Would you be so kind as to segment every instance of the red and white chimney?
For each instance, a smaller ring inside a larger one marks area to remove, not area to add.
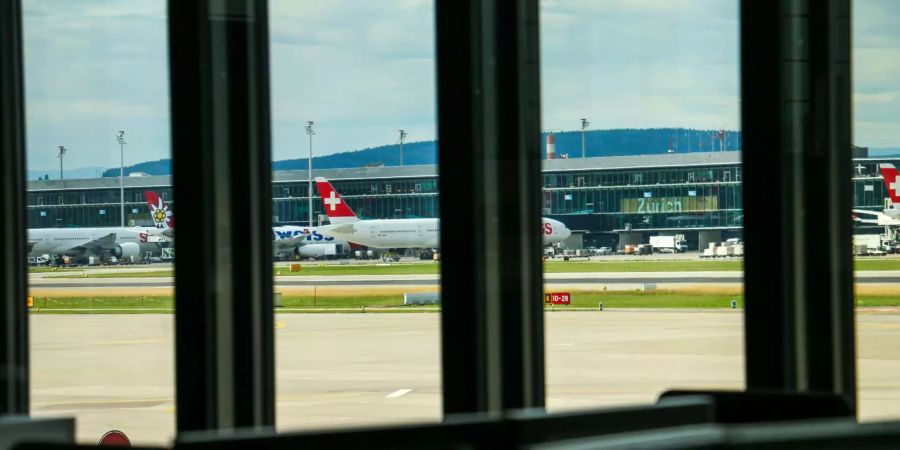
[[[546,151],[546,159],[551,160],[556,158],[555,145],[555,137],[552,132],[548,134],[547,138]]]

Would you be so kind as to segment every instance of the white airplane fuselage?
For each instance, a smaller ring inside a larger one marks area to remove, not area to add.
[[[333,236],[320,233],[317,227],[306,227],[286,225],[282,226],[273,227],[273,250],[276,252],[295,251],[302,257],[311,257],[315,258],[328,255],[333,249],[329,249],[328,246],[335,245],[334,249],[341,248],[349,248],[349,244],[346,240],[337,239]]]
[[[105,252],[122,251],[122,244],[129,251],[158,244],[162,230],[154,228],[135,227],[131,228],[111,227],[97,227],[95,228],[51,228],[29,229],[27,233],[29,256],[39,256],[44,254],[74,256],[79,257],[103,254]],[[114,238],[97,245],[97,241],[101,240],[114,234]]]
[[[320,228],[323,232],[341,239],[374,248],[388,249],[395,248],[439,248],[440,220],[435,218],[426,219],[391,219],[359,220],[347,223],[324,226]],[[544,218],[541,230],[543,237],[544,245],[552,245],[569,237],[572,233],[561,222],[551,219]]]

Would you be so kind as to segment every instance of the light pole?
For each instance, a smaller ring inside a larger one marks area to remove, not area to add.
[[[57,157],[58,157],[60,161],[60,180],[64,179],[63,178],[63,158],[65,155],[67,150],[64,146],[60,145],[59,147],[58,145],[59,153]]]
[[[399,130],[399,136],[400,166],[403,166],[403,146],[407,133],[402,129]]]
[[[127,142],[124,136],[125,131],[120,129],[116,135],[116,140],[120,146],[120,226],[124,228],[125,226],[124,185],[124,146]]]
[[[306,133],[309,137],[309,146],[308,169],[308,216],[309,226],[313,227],[313,202],[312,195],[313,197],[312,183],[312,137],[316,134],[313,128],[314,122],[312,121],[308,121],[305,127]]]
[[[586,129],[591,123],[585,118],[581,118],[582,140],[582,158],[586,158]]]

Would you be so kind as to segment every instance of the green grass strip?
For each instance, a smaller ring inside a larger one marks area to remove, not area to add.
[[[738,309],[743,307],[745,301],[741,295],[699,294],[664,291],[642,292],[605,291],[601,292],[579,292],[573,294],[573,303],[569,307],[553,305],[553,309],[582,308],[596,309],[603,302],[604,309],[641,308],[660,308],[665,309],[730,308],[731,300],[736,300]],[[125,313],[168,313],[174,309],[174,298],[168,297],[137,296],[133,297],[35,297],[32,313],[102,313],[106,312]],[[284,296],[284,308],[294,312],[327,312],[331,309],[346,309],[351,312],[367,307],[366,311],[394,311],[428,310],[432,308],[404,307],[401,294],[378,296],[334,296],[324,297],[302,296]],[[900,296],[875,296],[867,295],[857,297],[857,307],[889,307],[900,306]]]
[[[47,278],[60,279],[94,278],[144,278],[167,277],[173,277],[175,273],[171,270],[160,270],[158,271],[139,271],[135,272],[131,271],[125,272],[96,272],[98,273],[85,272],[77,274],[55,275],[48,275]]]
[[[593,273],[616,272],[686,272],[709,271],[743,271],[743,260],[686,260],[652,261],[643,260],[627,261],[616,261],[547,261],[544,266],[545,273]],[[439,274],[441,266],[432,262],[424,263],[401,263],[380,265],[370,264],[336,264],[302,263],[300,272],[291,272],[289,266],[278,266],[273,269],[275,275],[280,276],[379,275],[398,275]],[[158,270],[156,271],[132,271],[67,274],[49,277],[56,278],[127,278],[170,277],[174,276],[173,270]],[[856,259],[855,270],[862,271],[877,271],[900,270],[900,258],[888,259]]]

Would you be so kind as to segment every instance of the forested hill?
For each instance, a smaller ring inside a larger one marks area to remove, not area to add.
[[[585,135],[587,157],[633,155],[666,153],[670,147],[677,152],[719,151],[722,140],[716,139],[717,130],[698,130],[678,128],[662,128],[658,129],[632,129],[588,130]],[[399,143],[333,154],[314,158],[313,167],[324,169],[361,167],[374,164],[383,164],[389,166],[399,165]],[[404,143],[404,165],[435,164],[437,160],[436,141],[431,141]],[[573,157],[581,157],[582,132],[578,131],[555,132],[557,159],[566,155]],[[126,173],[142,172],[152,175],[171,175],[171,160],[164,160],[146,162],[126,167]],[[273,170],[298,170],[307,168],[307,160],[303,158],[277,161],[273,162]],[[725,150],[740,150],[741,137],[739,132],[725,131]],[[118,176],[118,167],[104,171],[103,177]],[[544,132],[541,143],[542,155],[545,155],[546,137]]]

